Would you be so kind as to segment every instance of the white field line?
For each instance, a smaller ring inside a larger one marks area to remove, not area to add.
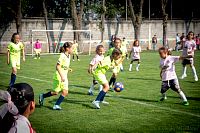
[[[148,104],[144,102],[139,101],[135,101],[127,99],[124,99],[134,103],[150,107],[158,108],[164,110],[170,111],[175,113],[179,113],[192,116],[199,117],[200,119],[200,115],[188,112],[177,110],[165,107],[162,107],[151,104],[148,103]],[[38,79],[37,78],[33,78],[24,76],[19,76],[21,75],[17,76],[18,77],[29,79],[38,81],[43,82],[51,83],[50,82],[50,81]],[[120,96],[113,96],[109,94],[109,97],[120,98]],[[10,75],[10,73],[2,72],[0,70],[0,73],[8,75]]]

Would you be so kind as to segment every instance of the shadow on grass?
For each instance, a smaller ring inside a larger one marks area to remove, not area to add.
[[[133,78],[127,78],[129,79],[133,79],[144,80],[157,81],[162,81],[158,79],[147,78],[144,78],[140,77],[142,78],[138,77],[137,78],[135,77]]]
[[[8,88],[8,84],[7,86],[5,85],[0,84],[0,90],[7,90]]]
[[[88,89],[91,87],[87,86],[79,85],[74,85],[72,84],[68,86],[71,87],[75,87]]]
[[[134,98],[119,96],[121,97],[114,97],[117,98],[125,99],[135,101],[148,102],[159,102],[159,100],[152,100],[139,98]]]
[[[200,101],[200,97],[187,97],[188,100]],[[180,97],[178,96],[168,96],[166,97],[173,98],[179,98],[180,100]]]

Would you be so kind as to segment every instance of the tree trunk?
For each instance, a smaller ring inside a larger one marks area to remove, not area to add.
[[[131,19],[134,27],[135,37],[135,39],[140,39],[140,32],[142,20],[142,11],[144,0],[141,0],[140,3],[139,7],[140,6],[138,13],[135,13],[134,8],[132,4],[132,1],[131,0],[127,0],[129,1],[129,6],[131,15]]]
[[[47,14],[48,14],[46,7],[45,0],[43,0],[43,4],[42,2],[43,6],[43,10],[45,22],[46,30],[49,30],[49,25],[48,18]],[[49,54],[51,51],[51,47],[52,43],[51,45],[51,40],[49,31],[46,32],[47,38],[48,43],[47,41],[49,48]]]
[[[167,47],[167,24],[168,14],[166,12],[166,8],[168,0],[161,0],[161,4],[163,17],[163,46],[166,47]]]
[[[16,4],[17,8],[16,15],[16,20],[15,18],[16,22],[16,24],[17,34],[18,32],[21,37],[22,39],[22,29],[21,22],[22,24],[21,20],[22,18],[21,5],[21,0],[17,0],[17,6]]]
[[[101,42],[105,41],[104,40],[104,32],[105,28],[104,28],[105,14],[105,0],[102,0],[103,13],[101,15]]]

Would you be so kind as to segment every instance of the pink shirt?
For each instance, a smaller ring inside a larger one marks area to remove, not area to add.
[[[173,79],[177,79],[177,76],[175,70],[175,66],[174,64],[179,61],[179,58],[181,57],[177,56],[169,56],[171,55],[168,56],[164,59],[161,58],[160,62],[160,66],[162,73],[161,72],[162,81],[172,80]]]
[[[140,46],[136,47],[138,46],[134,46],[132,49],[132,59],[140,59],[141,46],[140,48]]]
[[[40,42],[36,42],[34,46],[35,49],[41,49],[41,43]]]
[[[104,55],[101,55],[101,56],[97,54],[95,56],[90,63],[90,65],[93,65],[94,66],[93,70],[94,69],[97,67],[98,63],[104,59]]]

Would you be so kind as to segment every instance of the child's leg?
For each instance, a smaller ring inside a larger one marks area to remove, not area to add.
[[[44,94],[41,93],[39,96],[39,103],[42,107],[44,103],[44,99],[50,97],[54,95],[57,95],[59,93],[57,92],[52,92],[50,91]]]
[[[73,62],[74,60],[74,53],[72,56]]]
[[[78,54],[76,54],[77,60],[79,60],[79,58]]]
[[[195,80],[196,81],[198,81],[198,75],[197,77],[195,66],[194,67],[193,63],[189,66],[191,66],[192,70]]]
[[[10,80],[9,86],[12,87],[14,84],[16,80],[17,68],[16,67],[12,67],[11,79]]]
[[[56,103],[54,104],[59,106],[67,95],[68,95],[68,90],[64,89],[63,89],[62,93],[56,102]]]
[[[94,79],[93,81],[89,90],[88,89],[88,94],[91,95],[93,95],[93,91],[94,87],[97,83],[96,79],[95,81]]]
[[[129,67],[129,71],[132,71],[132,67],[133,59],[130,63]]]
[[[116,81],[117,73],[113,73],[112,77],[111,77],[109,82],[109,86],[114,85]]]
[[[185,78],[186,77],[187,77],[186,71],[187,69],[186,65],[187,65],[188,60],[184,59],[182,62],[182,64],[183,66],[181,79]]]
[[[166,92],[169,88],[169,81],[162,81],[161,89],[160,93],[161,91],[161,97],[160,101],[165,101],[163,100],[167,99],[166,94]]]
[[[138,59],[138,63],[136,67],[136,71],[139,71],[140,61]]]

